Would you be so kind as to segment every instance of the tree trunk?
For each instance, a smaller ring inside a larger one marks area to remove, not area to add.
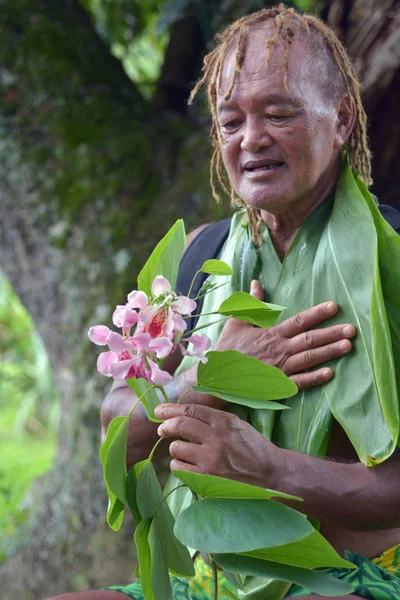
[[[76,0],[57,2],[50,0],[0,0],[0,28],[2,35],[0,70],[0,265],[34,319],[49,352],[62,403],[58,456],[53,472],[36,488],[37,515],[19,550],[0,567],[3,600],[39,600],[55,593],[128,582],[133,576],[134,561],[132,521],[117,535],[105,523],[106,499],[99,461],[99,409],[108,381],[95,373],[96,350],[87,340],[86,331],[91,324],[110,323],[113,309],[135,285],[136,275],[152,248],[178,216],[193,211],[203,220],[209,197],[207,175],[208,149],[206,133],[191,135],[187,122],[173,117],[154,123],[148,106],[93,28],[91,21]]]
[[[327,4],[324,16],[329,24],[335,28],[346,46],[359,74],[362,85],[362,97],[369,121],[369,136],[373,157],[373,171],[374,185],[372,190],[378,197],[381,203],[391,204],[400,210],[400,199],[398,190],[400,189],[400,105],[398,100],[400,91],[400,2],[396,0],[357,0],[353,3],[346,0],[330,0]]]

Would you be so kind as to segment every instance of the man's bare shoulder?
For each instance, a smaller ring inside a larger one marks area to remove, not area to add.
[[[191,244],[203,230],[207,228],[211,223],[207,223],[199,226],[188,234],[186,240],[186,249],[185,247],[186,251]]]

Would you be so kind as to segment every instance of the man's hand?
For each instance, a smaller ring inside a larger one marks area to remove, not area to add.
[[[311,329],[330,318],[337,313],[338,307],[334,302],[325,302],[295,315],[278,324],[267,329],[258,328],[244,322],[232,318],[227,321],[216,344],[215,350],[237,350],[280,369],[295,382],[299,389],[304,389],[322,384],[329,380],[333,375],[333,370],[327,367],[322,367],[310,372],[304,372],[310,368],[317,367],[332,359],[340,357],[348,353],[352,347],[350,340],[356,333],[355,327],[350,324],[336,325],[329,327],[317,329]],[[263,292],[259,282],[254,280],[252,283],[251,294],[263,301]]]
[[[172,470],[183,469],[199,473],[205,473],[246,482],[255,485],[273,487],[274,474],[279,472],[276,462],[277,448],[250,425],[236,416],[207,406],[188,404],[183,405],[163,404],[156,408],[157,417],[166,421],[157,429],[161,438],[182,438],[171,442],[169,451],[173,458],[170,466]]]

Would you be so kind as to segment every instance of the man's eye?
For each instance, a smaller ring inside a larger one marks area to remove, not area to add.
[[[285,115],[270,114],[266,114],[268,115],[265,115],[268,120],[274,123],[278,123],[283,121],[287,119],[289,117]]]
[[[230,130],[238,128],[240,126],[241,122],[240,120],[236,119],[237,120],[232,120],[222,124],[222,127],[226,130]]]

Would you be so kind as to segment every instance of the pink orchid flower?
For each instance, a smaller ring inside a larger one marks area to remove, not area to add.
[[[171,375],[160,368],[160,362],[175,350],[188,326],[182,316],[191,314],[196,309],[196,302],[185,296],[178,296],[172,291],[170,283],[165,277],[158,275],[153,281],[151,288],[151,297],[141,290],[134,290],[128,294],[126,305],[117,305],[113,315],[113,324],[122,330],[122,336],[103,325],[92,326],[88,333],[89,340],[98,345],[108,345],[110,351],[101,353],[97,362],[97,370],[107,376],[119,380],[126,379],[131,377],[144,378],[157,385],[164,385],[173,379]],[[193,352],[183,351],[188,355],[198,357],[203,362],[207,360],[203,354],[210,344],[208,337],[204,336],[192,336],[187,340],[193,345]]]

